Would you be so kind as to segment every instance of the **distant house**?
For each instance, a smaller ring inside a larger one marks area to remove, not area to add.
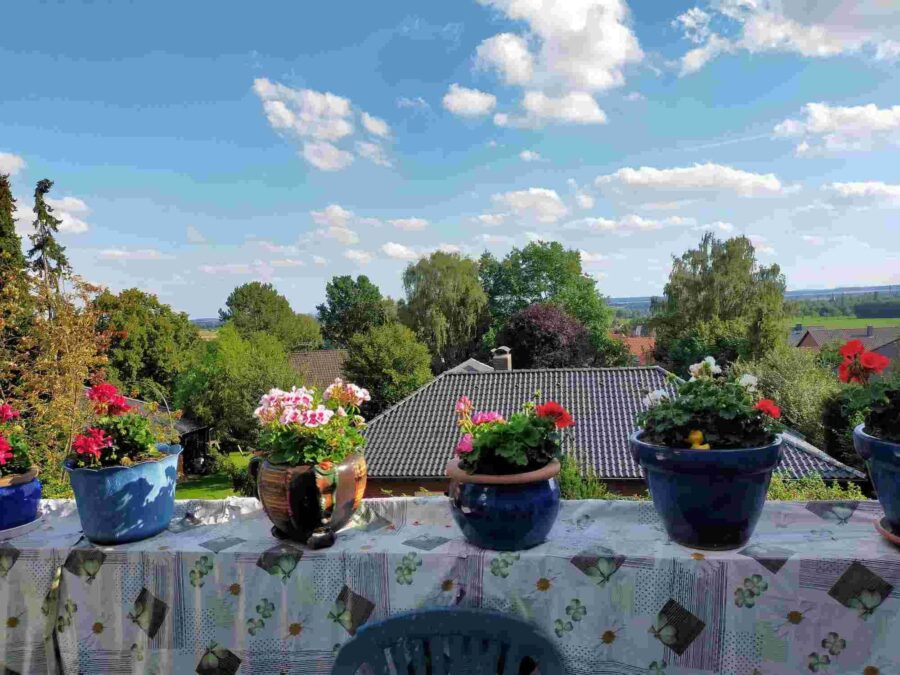
[[[886,373],[891,374],[900,372],[900,336],[898,339],[894,340],[872,350],[889,358],[891,362],[887,369]]]
[[[653,363],[653,353],[655,349],[655,338],[650,336],[630,336],[612,335],[615,339],[619,340],[625,344],[629,351],[636,359],[639,365],[649,365]]]
[[[491,372],[495,369],[493,366],[484,363],[473,358],[471,358],[450,369],[445,372],[454,373],[468,373]]]
[[[343,376],[343,368],[347,358],[347,351],[339,349],[299,352],[292,352],[289,356],[290,363],[296,372],[302,376],[304,385],[314,386],[321,390],[328,386],[337,378]]]
[[[367,494],[374,497],[384,496],[384,490],[407,494],[421,487],[439,492],[447,489],[443,471],[459,438],[454,412],[454,403],[463,394],[469,396],[478,410],[495,410],[508,416],[540,390],[542,399],[557,400],[573,413],[576,423],[564,442],[564,451],[575,457],[582,470],[590,470],[616,490],[627,495],[644,490],[641,470],[631,457],[627,439],[636,426],[635,417],[645,407],[642,400],[648,391],[670,387],[666,371],[659,367],[631,367],[627,368],[590,369],[502,370],[474,373],[444,373],[371,421],[366,431],[366,455],[370,479]],[[794,434],[787,434],[783,459],[778,470],[787,478],[796,479],[815,472],[827,479],[856,481],[865,479],[863,474],[835,460]]]
[[[871,325],[863,328],[831,329],[812,327],[806,329],[797,343],[797,347],[818,350],[827,344],[843,343],[849,340],[857,339],[861,340],[867,350],[874,351],[900,338],[900,325],[888,327],[876,327]]]

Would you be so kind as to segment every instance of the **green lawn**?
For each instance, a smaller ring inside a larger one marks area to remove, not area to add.
[[[178,483],[176,490],[176,499],[220,499],[234,495],[231,479],[224,473],[217,473]],[[226,460],[237,467],[246,467],[249,463],[251,457],[249,453],[242,454],[235,452],[228,455]]]
[[[812,326],[819,326],[832,329],[853,328],[864,328],[870,325],[878,327],[900,326],[900,318],[859,318],[852,316],[822,317],[813,315],[813,316],[792,317],[790,320],[790,326],[800,323],[805,327]]]

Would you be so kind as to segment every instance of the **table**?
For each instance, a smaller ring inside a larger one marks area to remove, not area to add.
[[[255,499],[178,502],[170,530],[147,541],[115,547],[95,547],[83,539],[72,501],[43,501],[43,524],[37,530],[0,545],[0,661],[7,673],[328,673],[336,650],[359,626],[395,613],[427,606],[476,606],[514,613],[541,626],[557,642],[573,675],[718,673],[793,675],[803,672],[884,674],[900,672],[900,551],[877,535],[872,523],[883,516],[877,502],[768,503],[751,545],[729,553],[694,552],[669,542],[650,502],[565,501],[549,542],[519,554],[484,551],[468,545],[453,522],[445,497],[368,499],[333,548],[315,552],[271,537],[267,518]]]

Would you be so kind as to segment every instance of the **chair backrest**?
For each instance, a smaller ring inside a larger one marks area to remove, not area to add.
[[[553,643],[535,627],[519,619],[489,611],[457,608],[423,610],[397,615],[361,628],[355,637],[342,646],[331,674],[333,675],[382,675],[533,675],[564,675],[562,661]]]

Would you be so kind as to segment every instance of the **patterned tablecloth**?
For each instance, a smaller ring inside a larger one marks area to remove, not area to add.
[[[730,553],[701,553],[670,544],[650,503],[597,501],[565,502],[549,542],[524,553],[499,553],[475,549],[462,539],[444,498],[386,499],[365,502],[351,528],[341,533],[335,547],[319,552],[275,540],[255,499],[179,503],[169,531],[149,540],[119,547],[94,547],[83,539],[72,501],[45,502],[41,528],[0,545],[0,673],[328,673],[336,650],[359,626],[397,612],[430,606],[490,607],[522,616],[542,627],[557,642],[573,675],[649,673],[672,675],[702,672],[775,675],[809,672],[873,675],[900,672],[900,551],[877,535],[872,523],[882,515],[878,503],[769,503],[750,546]]]

